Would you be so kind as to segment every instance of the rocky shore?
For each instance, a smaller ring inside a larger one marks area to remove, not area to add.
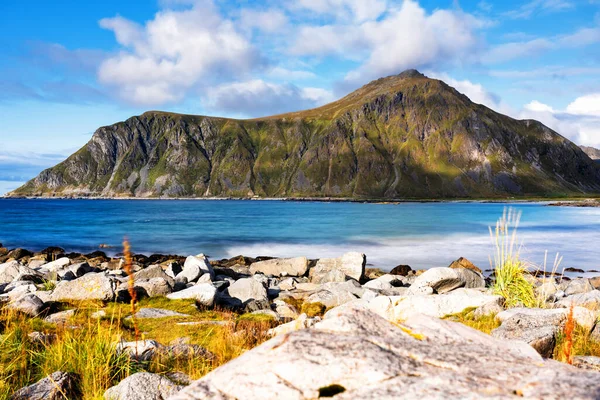
[[[100,250],[89,254],[70,253],[56,246],[38,252],[0,247],[0,300],[4,311],[43,320],[46,326],[61,325],[73,330],[82,329],[72,321],[87,301],[99,303],[95,318],[105,317],[111,304],[130,302],[133,290],[138,301],[159,301],[163,303],[191,300],[198,310],[220,310],[270,321],[263,334],[272,338],[194,381],[180,372],[157,374],[147,369],[131,374],[105,391],[103,398],[128,400],[167,399],[311,399],[330,396],[341,399],[444,398],[563,398],[592,399],[600,397],[600,358],[593,356],[574,357],[573,366],[551,360],[566,328],[571,322],[591,340],[600,341],[600,325],[595,325],[600,313],[600,279],[569,279],[528,276],[542,302],[538,308],[506,308],[504,299],[494,293],[480,269],[462,257],[448,266],[418,272],[403,264],[388,272],[366,268],[366,255],[354,251],[335,258],[312,260],[302,257],[284,259],[239,257],[213,261],[201,254],[184,257],[175,255],[133,255],[131,276],[125,272],[123,257],[110,258]],[[214,360],[219,355],[183,337],[166,344],[146,335],[135,341],[120,340],[114,344],[117,352],[139,362],[152,362],[161,356]],[[39,399],[80,398],[79,377],[72,371],[58,370],[32,385],[13,391],[11,399]],[[123,320],[178,320],[177,324],[228,324],[232,321],[208,320],[185,321],[191,310],[142,306]],[[489,336],[446,317],[463,313],[479,319],[491,316],[497,323]],[[28,334],[31,341],[52,343],[54,333],[42,330]]]

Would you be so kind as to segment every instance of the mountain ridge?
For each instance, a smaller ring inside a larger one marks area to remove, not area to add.
[[[482,198],[486,197],[574,195],[600,192],[600,168],[577,146],[537,121],[513,119],[471,101],[464,95],[442,81],[428,78],[413,69],[400,74],[376,80],[336,101],[313,109],[251,119],[238,119],[149,111],[121,122],[99,128],[86,145],[61,163],[44,171],[8,196],[169,197],[322,197],[390,199],[413,198]]]

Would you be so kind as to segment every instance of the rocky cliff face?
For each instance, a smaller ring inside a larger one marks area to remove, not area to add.
[[[600,149],[592,148],[594,147],[581,146],[581,149],[593,160],[595,160],[600,161]]]
[[[238,120],[157,112],[149,112],[97,130],[85,146],[62,163],[45,171],[10,195],[17,196],[83,196],[190,197],[223,196],[393,198],[492,197],[512,195],[563,195],[600,192],[600,168],[577,146],[537,121],[512,119],[473,102],[441,81],[430,79],[415,71],[408,72],[374,81],[338,101],[316,109],[251,120]]]

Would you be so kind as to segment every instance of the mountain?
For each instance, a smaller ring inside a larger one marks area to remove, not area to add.
[[[596,149],[596,148],[584,146],[580,146],[583,151],[593,160],[600,161],[600,149]]]
[[[202,197],[206,196],[261,197],[332,197],[386,199],[407,198],[446,198],[566,195],[600,192],[600,168],[576,145],[537,121],[513,119],[470,101],[467,97],[441,81],[428,78],[416,71],[410,70],[397,75],[376,80],[337,101],[315,109],[250,120],[240,120],[152,111],[97,130],[86,145],[63,162],[43,172],[9,195],[13,196]]]

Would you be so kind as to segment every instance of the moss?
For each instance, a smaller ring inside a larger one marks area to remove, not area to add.
[[[327,309],[327,308],[324,304],[317,302],[313,302],[315,303],[304,303],[301,308],[301,312],[307,314],[307,316],[312,317],[319,316],[323,316]]]

